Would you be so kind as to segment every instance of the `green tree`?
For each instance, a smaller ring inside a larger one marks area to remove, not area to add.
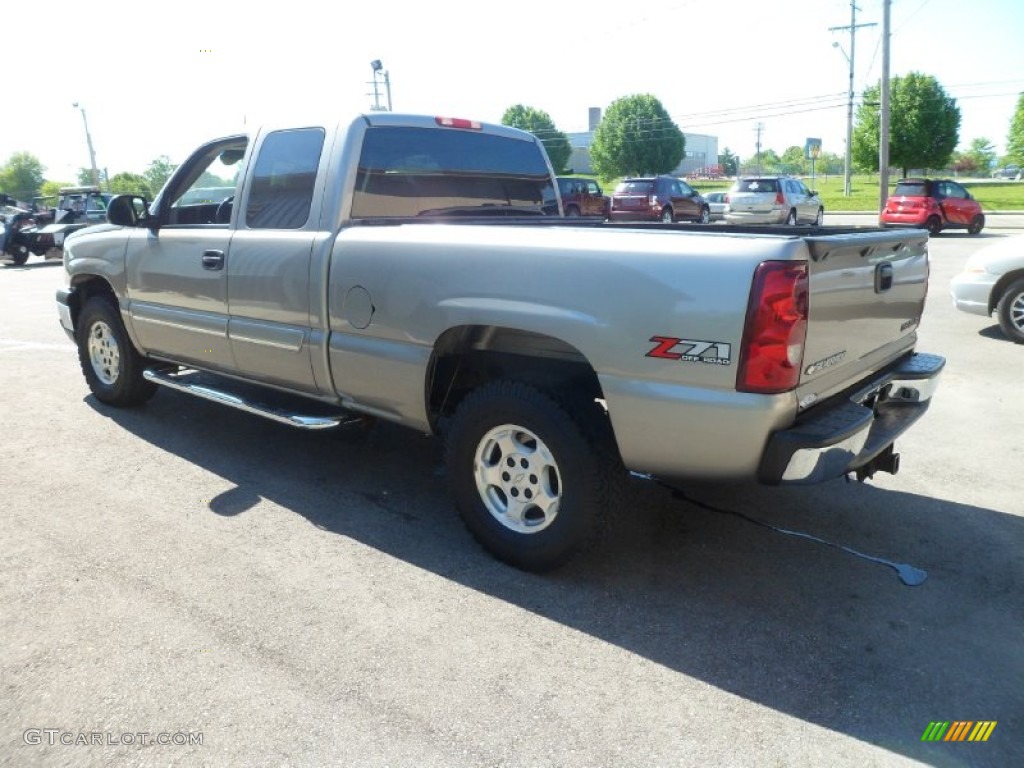
[[[765,174],[779,171],[782,165],[782,161],[778,154],[773,150],[769,149],[763,149],[759,155],[755,155],[748,159],[744,164],[748,170],[757,173]]]
[[[718,156],[718,162],[722,167],[723,174],[729,176],[734,176],[738,175],[739,160],[739,156],[731,152],[731,150],[726,146]]]
[[[37,157],[27,152],[15,152],[9,158],[6,164],[0,167],[0,191],[5,193],[22,202],[30,202],[33,197],[37,196],[44,182],[44,173],[45,169]]]
[[[143,175],[150,189],[154,195],[161,190],[166,182],[177,168],[177,165],[171,163],[169,157],[165,155],[161,155],[150,163]]]
[[[121,194],[140,195],[148,199],[152,199],[153,195],[147,180],[143,175],[126,172],[115,174],[109,181],[109,191],[114,194]]]
[[[501,124],[528,131],[536,136],[543,144],[555,173],[564,173],[568,167],[572,152],[567,136],[557,129],[551,117],[542,110],[520,104],[516,104],[507,109],[501,119]]]
[[[45,204],[52,206],[56,204],[60,188],[73,186],[70,182],[58,181],[51,181],[47,180],[43,184],[38,195],[45,197]]]
[[[912,72],[905,76],[893,78],[890,83],[890,111],[889,156],[891,165],[902,169],[904,177],[910,168],[943,168],[947,166],[958,142],[961,114],[955,99],[949,96],[933,76]],[[880,85],[874,85],[865,90],[862,104],[858,107],[851,149],[855,164],[862,169],[878,170],[880,123]]]
[[[1024,92],[1020,92],[1007,139],[1007,162],[1020,165],[1024,163]]]
[[[591,161],[596,173],[603,179],[612,179],[623,175],[669,173],[679,165],[685,153],[685,137],[657,98],[648,94],[636,94],[616,100],[609,106],[597,128],[591,150]]]
[[[996,154],[994,146],[991,141],[984,137],[980,137],[971,141],[969,148],[966,152],[962,153],[962,159],[968,161],[969,165],[973,166],[972,171],[987,177],[991,172],[996,160]]]
[[[789,174],[802,174],[808,172],[810,161],[805,159],[804,147],[793,145],[785,149],[780,159],[780,167],[783,172]]]

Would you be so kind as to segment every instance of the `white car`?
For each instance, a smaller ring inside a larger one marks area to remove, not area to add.
[[[723,219],[727,209],[726,196],[725,192],[719,191],[715,192],[704,193],[703,195],[708,204],[710,213],[710,219],[714,221]]]
[[[968,260],[963,271],[952,279],[950,289],[955,307],[963,311],[984,316],[991,316],[995,311],[1001,329],[1015,343],[1024,344],[1024,234],[1002,239],[974,253]]]
[[[731,224],[761,224],[794,226],[798,224],[812,224],[820,227],[823,222],[824,206],[816,191],[810,190],[799,179],[779,176],[757,176],[737,179],[728,192],[726,200],[728,207],[724,214],[725,220]]]

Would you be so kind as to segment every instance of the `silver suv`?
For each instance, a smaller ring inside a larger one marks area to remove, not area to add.
[[[727,204],[725,219],[729,224],[777,224],[796,225],[800,223],[813,224],[819,227],[822,223],[824,210],[822,202],[814,190],[809,190],[800,179],[778,176],[760,176],[738,179],[729,190],[726,200]]]

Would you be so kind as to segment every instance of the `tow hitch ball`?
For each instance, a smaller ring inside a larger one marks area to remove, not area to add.
[[[855,470],[856,479],[861,482],[872,478],[876,472],[881,471],[895,475],[899,471],[900,461],[900,454],[894,451],[894,445],[890,445],[884,450],[864,465]]]

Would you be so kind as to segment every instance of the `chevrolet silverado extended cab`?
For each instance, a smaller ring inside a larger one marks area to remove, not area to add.
[[[260,129],[206,143],[182,164],[153,202],[123,195],[110,202],[107,223],[75,233],[65,243],[66,286],[57,295],[61,323],[76,344],[84,377],[97,400],[113,406],[138,405],[164,386],[309,429],[333,427],[353,419],[377,417],[443,437],[453,501],[471,532],[494,556],[527,570],[555,568],[597,537],[629,471],[673,479],[805,483],[898,470],[894,442],[926,409],[945,360],[914,351],[928,280],[927,232],[624,224],[544,216],[556,186],[541,143],[516,129],[459,120],[374,112],[343,123]],[[189,191],[218,189],[221,200]]]

